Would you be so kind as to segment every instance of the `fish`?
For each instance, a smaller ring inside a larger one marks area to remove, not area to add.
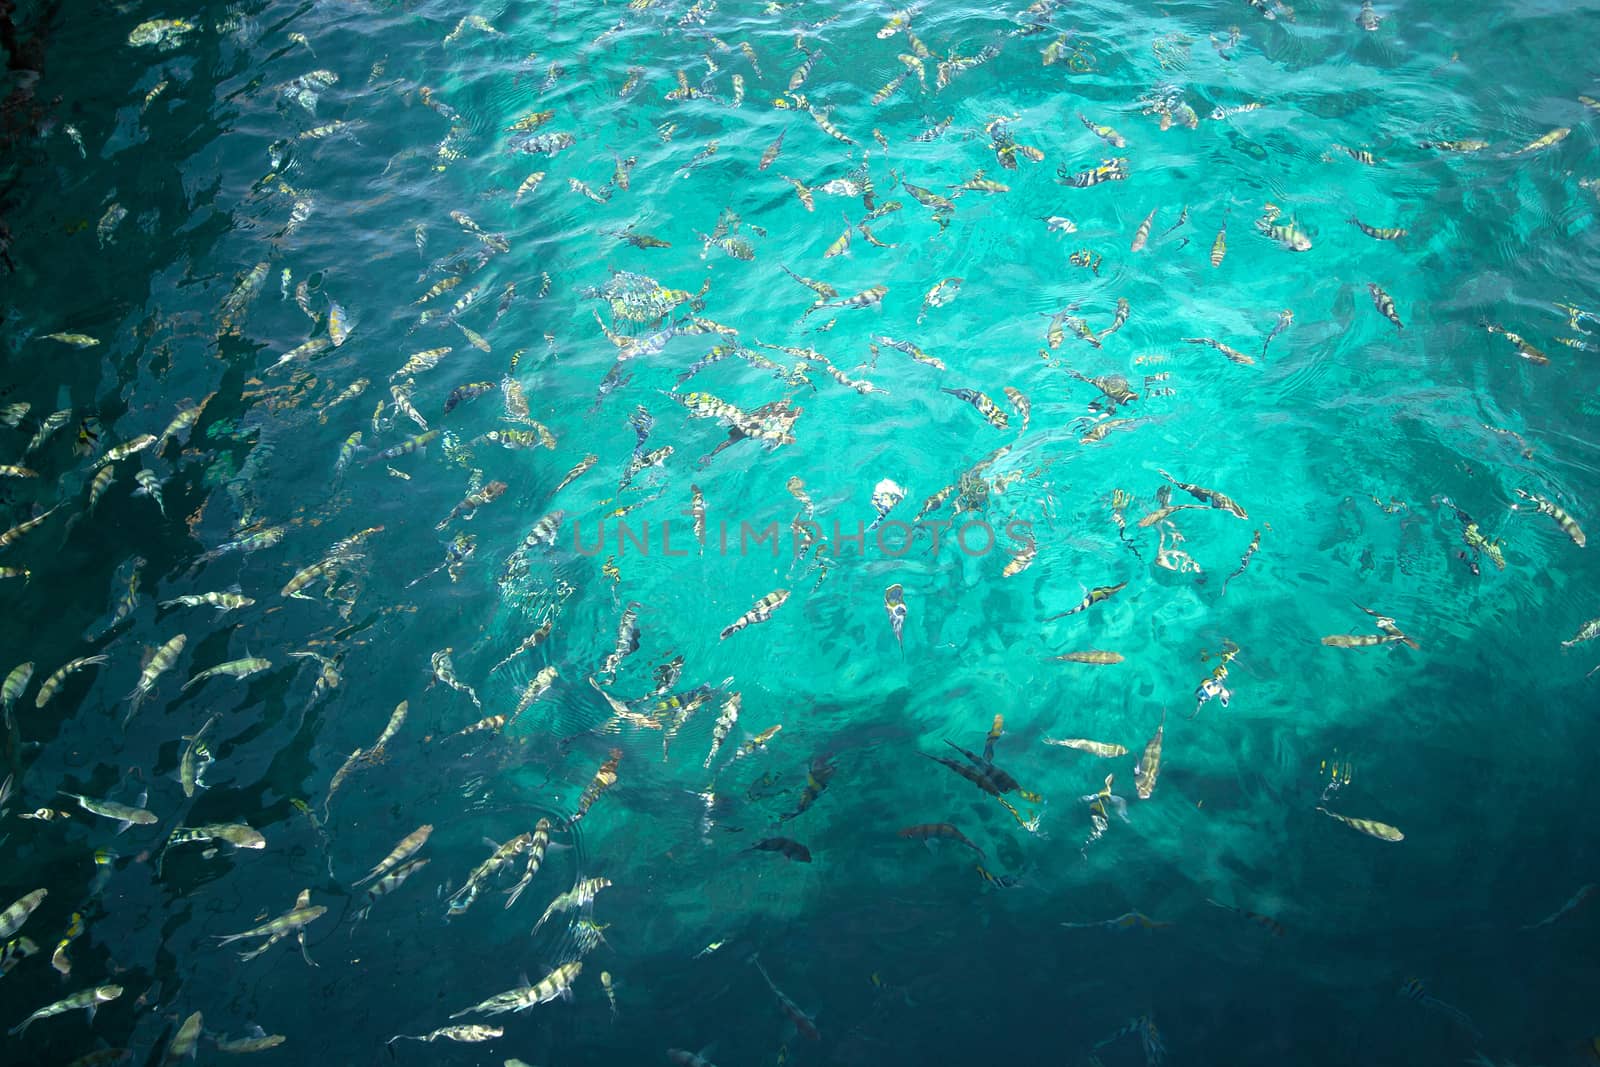
[[[554,117],[555,113],[554,109],[550,109],[531,113],[518,119],[509,126],[505,128],[505,132],[520,132],[531,133],[536,131]]]
[[[65,951],[75,939],[81,936],[85,929],[83,913],[74,911],[71,916],[67,930],[57,944],[51,958],[52,967],[64,978],[69,976],[71,971],[71,962]]]
[[[1593,883],[1588,883],[1578,889],[1560,908],[1540,921],[1521,927],[1522,930],[1531,930],[1553,925],[1571,914],[1595,893],[1600,887]],[[0,937],[7,936],[0,932]]]
[[[209,824],[196,827],[176,826],[168,837],[168,845],[220,840],[242,849],[260,850],[265,848],[266,841],[263,835],[247,824]]]
[[[998,889],[1008,889],[1020,887],[1022,884],[1021,880],[1014,875],[1002,873],[997,875],[990,871],[983,864],[974,864],[975,869],[988,885]]]
[[[1034,561],[1038,549],[1035,540],[1030,539],[1022,543],[1002,570],[1002,577],[1012,577],[1025,571]]]
[[[703,769],[709,769],[725,740],[737,722],[742,702],[741,694],[735,691],[727,700],[720,711],[713,730],[711,747],[703,763]]]
[[[1257,230],[1263,235],[1277,242],[1286,250],[1297,252],[1308,251],[1313,246],[1310,238],[1293,219],[1283,223],[1276,221],[1281,216],[1281,210],[1277,205],[1269,203],[1264,206],[1262,215],[1255,223]]]
[[[1475,139],[1460,140],[1420,141],[1418,147],[1427,150],[1434,150],[1461,153],[1470,153],[1484,150],[1490,147],[1489,142]]]
[[[0,977],[3,977],[25,958],[37,954],[40,950],[39,945],[27,936],[20,936],[0,944]],[[51,809],[40,809],[47,812]],[[38,817],[26,815],[22,817]]]
[[[1584,623],[1570,640],[1561,642],[1562,648],[1570,648],[1600,636],[1600,616]]]
[[[621,749],[612,748],[609,753],[608,758],[585,788],[579,798],[573,815],[567,818],[566,823],[568,827],[576,825],[586,814],[590,807],[618,780],[617,769],[623,754]]]
[[[114,239],[114,232],[116,228],[127,215],[127,209],[120,204],[115,202],[109,205],[96,227],[97,241],[102,248],[109,242]]]
[[[267,373],[271,373],[295,361],[307,359],[320,353],[332,346],[332,340],[326,337],[317,337],[308,340],[285,353],[273,364],[267,368]]]
[[[917,321],[919,324],[923,322],[929,309],[946,306],[955,299],[964,281],[962,277],[946,277],[938,282],[928,290],[924,297]]]
[[[285,524],[261,529],[207,551],[198,558],[197,563],[204,563],[232,553],[248,554],[256,551],[274,546],[281,542],[288,529]]]
[[[1219,351],[1232,362],[1242,365],[1255,365],[1255,359],[1244,353],[1212,338],[1199,337],[1191,338],[1187,337],[1180,339],[1186,343],[1207,345]]]
[[[142,807],[125,805],[72,793],[62,790],[57,791],[62,795],[72,797],[77,800],[80,808],[93,814],[119,822],[119,834],[132,825],[152,825],[160,821],[156,815]]]
[[[1199,486],[1176,481],[1166,471],[1157,469],[1159,473],[1173,485],[1185,491],[1195,498],[1208,503],[1214,508],[1227,511],[1239,518],[1248,520],[1248,514],[1233,500],[1220,492]]]
[[[1400,330],[1404,328],[1396,309],[1393,299],[1384,289],[1374,283],[1368,283],[1367,287],[1377,310]]]
[[[609,878],[599,877],[578,880],[573,887],[552,901],[533,928],[532,932],[536,933],[549,918],[555,914],[582,907],[592,902],[600,891],[614,884]]]
[[[1153,792],[1159,775],[1162,754],[1165,712],[1163,711],[1162,721],[1156,732],[1147,743],[1135,771],[1136,791],[1140,799],[1149,799]]]
[[[263,938],[263,942],[256,948],[240,955],[241,960],[246,961],[256,958],[291,933],[299,935],[303,957],[314,966],[305,948],[304,928],[327,912],[326,906],[309,904],[309,890],[302,890],[293,908],[268,922],[239,933],[228,935],[215,935],[219,946],[254,937]]]
[[[1074,173],[1069,173],[1064,164],[1057,168],[1057,178],[1060,183],[1075,188],[1087,188],[1110,181],[1121,181],[1127,178],[1127,159],[1122,157],[1103,160],[1096,166]]]
[[[1142,928],[1147,929],[1157,929],[1174,926],[1171,922],[1155,920],[1140,912],[1132,911],[1108,920],[1088,922],[1063,922],[1058,924],[1064,928],[1081,929],[1093,929],[1097,928],[1110,930]]]
[[[43,335],[44,339],[53,340],[79,348],[86,348],[99,345],[100,341],[94,337],[79,333],[52,333]]]
[[[899,830],[897,835],[901,838],[924,841],[931,849],[937,840],[952,840],[973,850],[982,858],[986,858],[986,854],[982,848],[969,839],[950,823],[934,823],[911,826]]]
[[[1124,658],[1121,654],[1113,651],[1091,649],[1070,652],[1054,657],[1055,661],[1071,662],[1094,665],[1112,665],[1123,662]]]
[[[508,488],[506,482],[495,480],[476,492],[470,493],[455,506],[446,518],[436,525],[435,530],[442,530],[457,516],[463,517],[463,521],[469,521],[475,517],[477,509],[498,499]]]
[[[213,713],[195,734],[185,736],[183,740],[188,742],[180,758],[179,773],[178,777],[185,797],[192,797],[198,788],[204,787],[203,776],[205,769],[214,761],[203,740],[204,734],[219,716]]]
[[[1233,579],[1243,574],[1260,545],[1261,530],[1257,529],[1254,533],[1251,541],[1245,553],[1241,558],[1239,568],[1234,572],[1224,579],[1221,595],[1225,595],[1228,584]]]
[[[478,1024],[466,1024],[439,1028],[422,1035],[413,1035],[397,1034],[387,1040],[386,1045],[402,1039],[416,1040],[429,1043],[439,1039],[445,1039],[462,1043],[478,1043],[496,1039],[504,1035],[504,1028]]]
[[[826,789],[836,770],[828,756],[813,758],[808,767],[806,786],[802,791],[795,809],[780,816],[779,822],[786,822],[798,817],[810,808]]]
[[[1195,509],[1204,509],[1205,505],[1187,504],[1169,505],[1158,509],[1142,517],[1137,524],[1141,528],[1148,528],[1156,525],[1167,519],[1170,515],[1182,510]]]
[[[1233,905],[1224,904],[1208,897],[1205,902],[1216,907],[1233,912],[1253,922],[1267,930],[1275,937],[1283,937],[1286,931],[1283,926],[1271,917]]]
[[[1546,365],[1550,362],[1547,356],[1520,336],[1495,324],[1485,322],[1484,327],[1489,333],[1501,335],[1514,346],[1521,357],[1539,365]]]
[[[513,204],[518,204],[526,197],[535,192],[546,176],[546,171],[538,171],[532,173],[518,185],[513,198]]]
[[[1399,842],[1404,840],[1404,834],[1397,828],[1387,824],[1373,820],[1349,817],[1332,812],[1324,807],[1318,806],[1317,810],[1340,822],[1369,836],[1388,842]]]
[[[805,1013],[788,997],[779,989],[768,974],[757,956],[752,955],[749,960],[758,970],[779,1002],[780,1008],[795,1026],[798,1032],[810,1040],[815,1041],[820,1040],[820,1034],[811,1017]]]
[[[87,667],[101,665],[109,662],[109,656],[101,654],[93,656],[76,658],[67,662],[48,677],[41,686],[35,700],[35,708],[42,709],[62,687],[69,676]]]
[[[435,368],[443,359],[455,350],[450,345],[417,352],[409,356],[404,364],[389,377],[390,382]]]
[[[56,410],[40,422],[38,429],[25,448],[24,455],[30,455],[44,445],[55,433],[68,424],[72,416],[72,408]]]
[[[762,153],[758,165],[758,171],[766,171],[780,154],[786,129],[781,131],[776,139],[767,146]],[[787,179],[793,183],[798,191],[804,187],[791,179]],[[810,205],[806,196],[801,196],[802,201],[807,203],[807,209],[810,210]]]
[[[1404,228],[1376,227],[1370,226],[1362,222],[1356,216],[1351,216],[1346,221],[1354,225],[1368,236],[1377,240],[1388,241],[1397,240],[1408,235],[1409,231]]]
[[[1268,347],[1273,340],[1291,326],[1294,317],[1292,310],[1285,309],[1279,313],[1277,322],[1264,341],[1262,351],[1262,358],[1266,356]]]
[[[520,655],[537,647],[551,633],[553,626],[553,620],[548,620],[526,638],[509,654],[490,669],[491,674],[510,663],[514,659]]]
[[[1507,153],[1508,157],[1512,157],[1538,151],[1555,144],[1566,138],[1571,132],[1570,128],[1555,128],[1518,149]]]
[[[363,877],[352,883],[352,887],[358,887],[364,883],[378,879],[414,855],[427,841],[433,830],[432,824],[424,824],[406,836],[377,864]]]
[[[1102,341],[1118,331],[1127,323],[1131,310],[1131,306],[1128,300],[1124,298],[1118,298],[1116,304],[1112,325],[1101,332],[1100,337]]]
[[[193,676],[182,688],[184,692],[210,678],[221,676],[243,679],[272,667],[271,661],[263,658],[251,657],[226,662],[204,670]]]
[[[1586,544],[1586,536],[1572,516],[1558,505],[1543,496],[1517,488],[1513,491],[1522,499],[1530,502],[1539,514],[1549,515],[1558,526],[1578,547],[1583,548]],[[1513,504],[1513,510],[1521,506]]]
[[[870,531],[878,528],[891,510],[904,499],[905,491],[901,486],[889,479],[882,479],[874,488],[871,499],[876,515],[875,520],[867,527]]]
[[[99,1005],[117,999],[123,992],[122,986],[107,984],[82,991],[39,1009],[7,1032],[12,1035],[21,1035],[33,1021],[80,1009],[86,1009],[91,1023]]]
[[[31,660],[18,665],[11,670],[0,685],[0,708],[3,708],[5,725],[9,733],[13,723],[13,708],[16,702],[24,693],[33,675],[35,665]]]
[[[367,891],[367,899],[365,905],[356,912],[356,922],[364,920],[377,900],[396,889],[414,873],[430,862],[430,858],[422,857],[407,862],[386,873],[370,886]]]
[[[132,495],[137,496],[143,495],[152,498],[157,504],[161,514],[165,517],[164,503],[160,489],[160,480],[153,472],[146,468],[142,468],[135,472],[135,480],[140,488],[135,489]]]
[[[724,640],[740,630],[752,625],[768,621],[776,610],[783,605],[790,595],[789,590],[779,589],[760,598],[752,608],[720,632],[719,640]]]
[[[469,383],[453,388],[447,397],[444,406],[444,414],[448,414],[461,404],[485,395],[500,388],[498,383],[487,381]]]
[[[434,679],[450,688],[467,696],[477,708],[482,709],[481,702],[472,687],[460,682],[456,677],[451,657],[452,647],[447,647],[431,654],[430,662]]]
[[[908,612],[904,597],[903,586],[897,583],[885,589],[884,604],[897,643],[903,650],[903,631]]]
[[[977,191],[989,193],[995,193],[1010,192],[1010,187],[984,177],[985,172],[980,169],[969,179],[951,187],[954,191],[951,198],[952,200],[965,191]]]
[[[1067,747],[1083,751],[1100,758],[1108,758],[1119,757],[1127,754],[1128,749],[1122,745],[1077,738],[1063,739],[1053,739],[1048,737],[1043,739],[1044,743],[1062,747]]]
[[[506,725],[511,726],[531,704],[547,693],[553,686],[558,677],[558,671],[554,664],[543,668],[531,679],[521,695],[517,705]]]
[[[1095,604],[1105,601],[1128,585],[1126,581],[1113,586],[1097,587],[1088,591],[1081,602],[1072,609],[1047,618],[1046,622],[1066,617],[1083,611]]]
[[[1145,247],[1155,217],[1159,208],[1153,208],[1137,229],[1131,245],[1131,251],[1137,253]]]
[[[213,1036],[217,1051],[230,1054],[246,1054],[266,1050],[279,1046],[287,1040],[284,1035],[268,1035],[258,1026],[254,1026],[252,1036],[231,1040],[221,1036]]]
[[[153,653],[141,673],[135,688],[128,695],[130,706],[124,726],[133,715],[142,701],[153,689],[160,676],[174,665],[186,644],[188,636],[180,633],[158,647]]]
[[[552,823],[548,818],[540,817],[526,845],[527,858],[523,875],[508,892],[504,908],[508,910],[512,907],[540,869],[547,850]]]
[[[1009,424],[1008,416],[987,396],[979,391],[968,388],[952,389],[941,387],[940,391],[953,396],[969,404],[976,410],[993,426],[998,429],[1005,429]]]
[[[1331,149],[1343,152],[1351,158],[1365,165],[1374,166],[1379,162],[1369,151],[1362,149],[1355,149],[1339,144],[1331,144]],[[1324,162],[1328,161],[1329,156],[1323,155]]]
[[[788,838],[778,837],[764,839],[749,847],[746,851],[771,851],[779,853],[792,862],[811,863],[811,851],[803,844]]]
[[[572,961],[556,968],[535,984],[523,986],[489,998],[471,1007],[452,1014],[450,1018],[476,1013],[493,1015],[509,1012],[520,1012],[558,998],[571,999],[571,985],[583,969],[582,961]]]
[[[1413,977],[1403,984],[1397,995],[1434,1009],[1448,1016],[1477,1041],[1481,1039],[1481,1034],[1465,1012],[1427,993],[1424,984],[1420,979]]]
[[[1226,223],[1224,222],[1217,233],[1210,251],[1210,262],[1214,269],[1220,266],[1226,254]]]
[[[40,888],[24,895],[0,913],[0,941],[8,940],[16,934],[48,895],[48,889]]]
[[[474,869],[460,888],[448,899],[448,915],[455,916],[466,912],[475,900],[483,885],[496,873],[507,866],[518,854],[529,849],[533,845],[534,837],[532,833],[522,833],[495,847],[490,856]]]

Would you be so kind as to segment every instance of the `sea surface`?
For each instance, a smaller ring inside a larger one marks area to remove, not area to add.
[[[3,1063],[716,1064],[1589,1064],[1599,1059],[1600,568],[1582,530],[1600,528],[1600,4],[1245,2],[849,5],[814,2],[92,4],[19,2],[0,28],[9,64],[0,134],[0,666],[6,710],[0,909],[0,1029],[98,986],[105,1004],[40,1016],[0,1044]],[[359,882],[394,849],[398,877]],[[512,990],[515,1013],[474,1009]]]

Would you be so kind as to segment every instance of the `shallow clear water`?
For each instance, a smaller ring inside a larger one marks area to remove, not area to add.
[[[203,1013],[202,1063],[255,1025],[287,1039],[264,1062],[647,1063],[708,1046],[712,1063],[1149,1062],[1589,1062],[1596,1033],[1593,900],[1531,930],[1595,878],[1596,643],[1564,647],[1600,610],[1591,555],[1519,490],[1594,526],[1600,289],[1593,5],[1380,5],[1370,32],[1353,4],[1074,5],[1034,14],[940,3],[881,37],[889,11],[676,2],[649,6],[269,5],[21,10],[8,109],[0,405],[29,405],[0,436],[0,459],[37,475],[2,479],[6,529],[58,508],[2,551],[3,663],[36,665],[9,730],[0,904],[49,890],[20,931],[40,947],[0,981],[4,1025],[84,988],[124,987],[98,1014],[42,1018],[4,1046],[7,1063],[65,1063],[107,1047],[158,1063],[183,1018]],[[453,919],[446,902],[481,861],[544,816],[557,826],[543,867],[511,908],[520,855]],[[307,926],[308,968],[292,935],[250,962],[216,940],[291,911],[301,890],[328,912]],[[572,998],[496,1017],[450,1015],[581,957]],[[371,907],[356,879],[423,823],[427,864]],[[925,756],[974,768],[997,713],[1004,802]],[[115,479],[88,509],[101,457],[201,404],[193,425],[110,464]],[[172,844],[175,827],[248,823],[266,848]],[[159,820],[122,833],[57,790],[147,807]],[[508,127],[542,110],[571,147],[529,155]],[[384,1042],[471,1021],[506,1027],[485,1044]],[[128,699],[150,652],[182,633],[187,642],[135,711]],[[210,716],[205,787],[185,798],[179,761]],[[548,902],[592,876],[614,884],[529,934]],[[450,736],[515,708],[542,667],[558,676],[510,727]],[[574,827],[562,827],[614,749],[617,781]],[[329,786],[353,750],[371,750],[401,700],[409,713],[380,753]],[[898,830],[944,821],[973,841],[927,849]],[[434,681],[429,657],[444,648],[483,704]],[[1367,608],[1416,641],[1344,649],[1324,637],[1385,634]],[[171,48],[127,40],[153,18],[187,19]],[[161,602],[230,590],[254,602],[227,613]],[[1141,800],[1134,768],[1162,725],[1160,777]],[[425,450],[383,456],[418,433],[391,386],[440,434]],[[800,410],[785,441],[729,440],[731,424],[780,436],[778,401]],[[797,1035],[751,955],[821,1034]],[[1127,178],[1076,188],[1061,180],[1120,157]],[[1128,807],[1090,841],[1104,777]],[[35,699],[58,666],[102,653],[42,706]],[[1226,647],[1228,706],[1195,697]],[[49,959],[75,911],[85,918],[64,977]],[[718,634],[774,590],[790,594],[766,621]],[[187,679],[247,656],[270,662],[246,678]],[[1104,760],[1045,740],[1083,737],[1128,749]],[[468,520],[451,508],[492,481],[507,488]],[[639,647],[606,670],[631,604]],[[301,569],[333,557],[299,599],[280,592]],[[282,541],[248,553],[217,548],[282,526]],[[1091,380],[1115,374],[1139,397],[1114,405]],[[1293,221],[1311,247],[1293,252],[1264,230]],[[908,612],[897,644],[884,596],[898,584]],[[804,845],[809,863],[750,846],[776,837]],[[554,543],[516,549],[557,508]],[[433,368],[396,374],[413,354],[450,347]],[[1164,926],[1076,928],[1134,912]],[[549,639],[491,671],[547,619]],[[1001,428],[949,389],[990,397]],[[1390,842],[1318,808],[1403,832]],[[62,409],[66,425],[28,450],[46,415]],[[468,533],[476,550],[445,570],[452,539]],[[317,692],[318,660],[336,662],[338,687]],[[1091,649],[1121,656],[1107,665],[1058,659]]]

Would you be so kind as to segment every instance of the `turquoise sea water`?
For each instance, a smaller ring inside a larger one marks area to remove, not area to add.
[[[34,475],[0,478],[8,536],[0,672],[33,663],[7,726],[0,904],[49,891],[13,937],[38,946],[0,978],[2,1024],[101,984],[123,990],[97,1012],[41,1018],[0,1046],[5,1063],[162,1062],[183,1021],[200,1012],[199,1062],[232,1061],[216,1039],[283,1034],[263,1063],[662,1064],[674,1048],[718,1064],[1067,1062],[1584,1064],[1598,1057],[1595,793],[1600,643],[1573,642],[1600,609],[1591,554],[1519,491],[1597,525],[1600,113],[1594,5],[1379,4],[1365,30],[1358,3],[924,6],[890,29],[891,10],[810,4],[23,6],[8,38],[0,277],[0,460]],[[554,825],[543,866],[511,907],[520,853],[455,917],[446,906],[480,862],[545,817]],[[514,1014],[449,1016],[578,960],[570,995]],[[270,950],[247,962],[217,940],[291,912],[302,889],[323,914]],[[426,864],[371,907],[357,879],[424,823]],[[264,848],[166,842],[180,826],[255,828]],[[60,791],[146,808],[157,821],[121,832]],[[384,1042],[470,1022],[505,1027],[493,1041]],[[529,933],[552,899],[594,876],[613,884]],[[532,136],[572,135],[555,155],[522,152],[514,123],[550,110]],[[129,698],[152,651],[187,639],[135,710]],[[214,762],[186,798],[179,765],[200,728]],[[557,674],[511,726],[457,735],[484,716],[511,716],[544,668]],[[899,830],[941,822],[971,839],[927,848]],[[1337,648],[1324,637],[1386,637],[1370,610],[1416,642]],[[594,775],[615,755],[615,783],[569,826]],[[209,592],[251,598],[235,611],[161,603]],[[1062,180],[1121,158],[1127,177],[1076,188]],[[250,676],[185,682],[211,666],[263,658]],[[128,41],[150,19],[183,20],[163,45]],[[43,703],[40,688],[66,662],[100,654]],[[1224,649],[1228,700],[1196,701]],[[451,508],[495,481],[506,487],[468,521]],[[438,435],[425,449],[383,456],[419,433],[405,400]],[[819,1035],[797,1031],[752,956]],[[1295,252],[1262,229],[1293,222],[1311,247]],[[434,680],[436,652],[483,704]],[[718,634],[777,590],[770,619]],[[1107,758],[1046,741],[1078,738],[1127,749]],[[1160,726],[1160,776],[1134,773]],[[898,643],[885,592],[898,585],[907,611]],[[449,347],[432,368],[396,374],[412,355]],[[989,397],[1002,428],[949,389]],[[548,620],[539,646],[491,670]],[[298,599],[279,590],[324,559]],[[795,519],[823,538],[796,553]],[[218,551],[267,530],[264,548]],[[76,912],[83,930],[51,961]]]

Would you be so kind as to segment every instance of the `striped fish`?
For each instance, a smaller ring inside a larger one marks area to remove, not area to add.
[[[1400,330],[1404,328],[1395,306],[1394,300],[1383,288],[1373,283],[1368,283],[1368,288],[1376,308],[1382,314]]]
[[[1146,245],[1153,222],[1159,208],[1153,208],[1137,229],[1131,245],[1131,251],[1136,253],[1143,249]]]
[[[535,984],[517,988],[490,998],[471,1007],[452,1014],[451,1019],[472,1013],[493,1014],[522,1011],[560,997],[570,999],[572,984],[583,968],[582,961],[572,961],[558,967]]]
[[[1541,495],[1530,493],[1519,488],[1514,490],[1519,497],[1533,504],[1538,513],[1550,516],[1565,533],[1581,548],[1586,546],[1586,536],[1573,517],[1558,505]]]
[[[20,930],[27,920],[43,901],[48,894],[48,889],[41,888],[24,895],[0,913],[0,940],[8,939]]]
[[[790,595],[788,590],[780,589],[763,596],[752,608],[720,632],[719,639],[724,639],[749,626],[768,621],[776,610],[783,605]]]
[[[1366,235],[1375,239],[1388,241],[1402,238],[1408,234],[1408,230],[1404,228],[1372,227],[1362,222],[1356,216],[1352,216],[1347,219],[1349,223],[1353,224]]]
[[[1349,817],[1332,812],[1324,807],[1318,806],[1317,810],[1358,831],[1381,840],[1392,842],[1398,842],[1404,839],[1403,833],[1395,827],[1373,820]]]

